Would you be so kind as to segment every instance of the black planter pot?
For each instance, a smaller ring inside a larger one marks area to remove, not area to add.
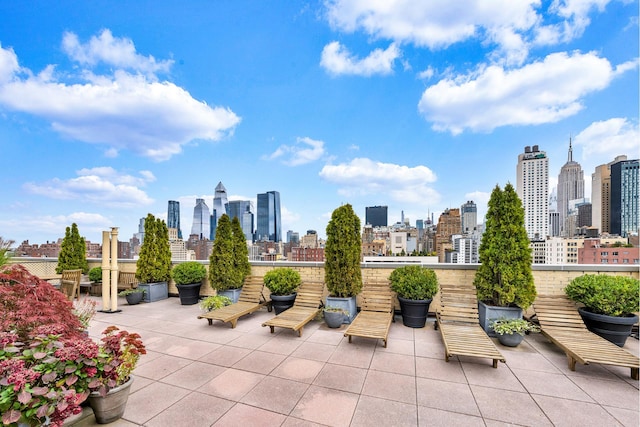
[[[197,304],[199,300],[199,296],[202,282],[197,283],[188,284],[180,285],[176,285],[179,295],[181,305],[192,305]]]
[[[590,331],[604,338],[620,347],[623,347],[628,336],[630,335],[633,325],[638,322],[638,316],[617,317],[593,313],[583,308],[579,308],[578,310],[585,324]]]
[[[398,296],[404,325],[408,327],[417,328],[421,328],[425,326],[426,321],[430,305],[433,299],[423,300],[412,300],[403,298]]]
[[[524,336],[517,333],[512,333],[514,334],[496,334],[500,343],[505,346],[512,347],[516,347],[523,341],[524,337]]]
[[[296,293],[289,295],[271,295],[270,297],[272,301],[272,306],[275,311],[276,315],[292,307],[294,303],[297,294]]]
[[[326,323],[329,328],[338,328],[342,326],[345,315],[342,312],[330,311],[324,311],[324,318]]]
[[[126,300],[129,305],[135,305],[140,303],[143,299],[144,293],[142,292],[136,292],[125,295]]]

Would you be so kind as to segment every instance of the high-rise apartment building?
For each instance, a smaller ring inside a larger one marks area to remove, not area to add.
[[[199,240],[210,239],[210,213],[209,208],[206,204],[204,199],[196,198],[196,204],[194,208],[193,222],[192,224],[191,235],[196,235]]]
[[[573,229],[569,228],[567,222],[569,214],[571,200],[584,199],[584,174],[580,164],[574,161],[572,157],[572,145],[570,140],[567,162],[562,167],[558,177],[557,198],[557,209],[559,213],[560,228],[561,236],[573,236]]]
[[[517,193],[523,204],[525,212],[525,226],[529,239],[540,238],[546,238],[549,234],[549,210],[548,206],[549,198],[549,189],[548,158],[545,151],[540,151],[538,145],[531,146],[525,146],[525,152],[518,156],[517,173]]]
[[[286,236],[287,234],[287,243],[291,243],[294,247],[298,245],[300,241],[300,237],[298,232],[294,232],[293,230],[288,230]]]
[[[228,201],[226,189],[222,183],[223,182],[219,182],[215,189],[215,191],[211,215],[212,217],[210,224],[211,230],[210,237],[211,241],[215,239],[215,232],[217,227],[218,221],[223,214],[229,214],[228,209]]]
[[[257,216],[256,241],[263,241],[282,242],[282,237],[281,209],[280,207],[280,195],[278,191],[270,191],[257,195]]]
[[[640,210],[639,188],[640,174],[640,163],[638,159],[615,162],[611,166],[611,210],[610,223],[611,233],[626,237],[630,233],[638,233],[640,226],[639,218]]]
[[[438,255],[439,262],[446,262],[445,252],[449,249],[453,249],[452,235],[460,235],[461,225],[460,209],[446,209],[440,216],[438,220],[437,229],[435,239],[435,249]]]
[[[246,241],[252,241],[254,232],[254,209],[252,201],[246,200],[234,200],[228,202],[228,214],[231,220],[236,217],[239,219]]]
[[[374,227],[386,227],[388,224],[388,206],[374,206],[372,207],[366,207],[365,219],[365,223],[373,226]]]
[[[610,233],[611,195],[611,165],[617,162],[627,160],[627,156],[623,155],[616,157],[614,161],[607,164],[600,165],[595,168],[595,172],[592,175],[592,188],[591,192],[592,212],[592,226],[598,228],[601,233]]]
[[[179,201],[168,200],[168,204],[167,227],[169,228],[173,228],[177,230],[178,240],[183,238],[180,225],[180,205]]]
[[[472,201],[468,201],[460,207],[461,216],[461,232],[464,234],[468,233],[472,233],[477,227],[477,208],[476,204]]]

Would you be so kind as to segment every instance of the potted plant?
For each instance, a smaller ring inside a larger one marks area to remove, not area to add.
[[[100,296],[102,295],[102,288],[101,284],[102,280],[102,266],[98,266],[90,269],[88,274],[91,285],[91,295]]]
[[[144,227],[145,233],[139,256],[136,265],[136,277],[140,282],[139,287],[145,290],[144,298],[145,302],[153,302],[159,300],[168,298],[168,283],[171,273],[171,255],[168,236],[168,229],[166,224],[161,218],[155,218],[150,212],[145,219]]]
[[[129,305],[134,305],[138,304],[143,301],[144,297],[145,291],[141,286],[137,288],[132,288],[124,290],[118,293],[118,296],[125,297]]]
[[[248,272],[246,265],[236,260],[236,252],[241,252],[240,247],[234,243],[234,235],[232,225],[228,215],[224,214],[220,218],[216,230],[216,235],[213,243],[213,247],[209,259],[209,281],[212,288],[216,290],[219,295],[224,295],[228,297],[235,303],[238,299],[241,287]],[[238,257],[247,256],[246,243],[243,243],[244,247],[244,254],[238,253]]]
[[[357,314],[356,295],[362,290],[362,277],[360,265],[361,251],[360,220],[349,203],[335,209],[326,229],[327,240],[325,246],[325,283],[329,293],[325,305],[343,308],[349,314],[344,317],[343,323],[351,323]]]
[[[421,328],[425,326],[426,321],[430,305],[434,296],[438,290],[438,280],[434,271],[423,267],[419,265],[408,265],[394,269],[389,277],[391,288],[397,295],[400,305],[404,325],[413,328]]]
[[[176,265],[172,270],[171,276],[175,283],[178,290],[180,301],[182,305],[190,305],[197,304],[199,299],[200,289],[202,284],[202,280],[207,276],[207,271],[203,264],[196,261],[188,261]]]
[[[486,225],[479,250],[480,265],[473,280],[478,294],[480,324],[489,336],[496,336],[491,327],[491,322],[499,318],[522,318],[522,312],[532,304],[536,296],[536,291],[531,270],[532,257],[527,234],[524,224],[524,210],[522,203],[512,185],[507,183],[503,191],[497,184],[491,195],[486,216]]]
[[[525,333],[532,332],[541,332],[539,327],[524,319],[514,319],[500,318],[492,322],[492,327],[497,336],[500,343],[505,346],[514,347],[518,346],[523,340]]]
[[[209,296],[205,298],[200,301],[200,307],[203,311],[207,312],[215,310],[223,307],[232,304],[232,300],[227,297],[222,295],[215,295],[213,296]]]
[[[301,278],[299,273],[291,268],[276,268],[265,273],[263,280],[265,285],[271,292],[272,305],[276,315],[284,311],[293,306],[296,296],[296,292],[301,282]]]
[[[83,273],[87,273],[88,269],[88,263],[86,257],[86,246],[85,239],[81,237],[76,223],[73,223],[71,227],[66,227],[65,236],[62,241],[60,247],[60,251],[58,257],[58,263],[56,267],[56,273],[59,274],[64,270],[70,270],[81,269]]]
[[[640,295],[640,281],[631,277],[606,275],[585,274],[574,279],[565,287],[565,293],[571,300],[584,304],[578,310],[585,324],[589,330],[623,348],[634,324],[638,323],[638,316],[634,314],[639,311]]]
[[[328,306],[324,308],[323,313],[325,322],[329,328],[338,328],[344,323],[344,317],[349,313],[347,311],[339,307],[334,307]]]
[[[146,354],[146,350],[139,334],[120,330],[113,325],[104,330],[96,361],[95,368],[98,374],[89,385],[94,391],[90,393],[88,401],[99,424],[107,424],[121,418],[125,410],[130,388],[133,381],[132,372],[135,368],[141,355]]]

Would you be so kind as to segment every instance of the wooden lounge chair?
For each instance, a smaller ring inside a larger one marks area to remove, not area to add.
[[[385,348],[387,347],[388,335],[394,312],[393,301],[394,295],[390,288],[388,283],[383,284],[366,284],[361,294],[362,301],[361,306],[361,310],[345,331],[344,336],[349,338],[350,343],[353,336],[377,339],[381,339]]]
[[[242,288],[237,302],[227,306],[199,315],[197,319],[207,319],[210,326],[214,320],[219,320],[226,323],[229,322],[232,328],[236,327],[238,319],[243,316],[255,312],[266,305],[271,312],[270,300],[267,300],[263,294],[264,284],[262,277],[254,276],[250,276],[245,279],[245,282]]]
[[[67,297],[71,302],[75,298],[79,300],[80,294],[80,282],[82,273],[82,269],[75,269],[73,270],[63,270],[61,275],[60,282],[60,289]]]
[[[568,359],[568,368],[574,372],[576,362],[583,364],[596,363],[627,367],[631,368],[631,378],[639,380],[640,359],[628,351],[589,331],[586,327],[576,307],[575,303],[563,295],[555,296],[538,296],[534,304],[534,309],[541,328],[541,332],[552,342],[564,351]]]
[[[291,329],[298,332],[298,336],[302,336],[303,327],[309,322],[315,318],[321,309],[324,289],[324,283],[320,282],[305,282],[299,287],[294,304],[291,308],[287,309],[268,321],[262,324],[263,327],[269,326],[272,334],[274,332],[274,328],[279,327]]]
[[[117,290],[120,291],[136,288],[139,282],[135,276],[135,272],[127,272],[119,271],[118,274]]]
[[[445,348],[445,360],[449,362],[449,357],[454,355],[484,358],[493,359],[493,368],[497,368],[498,361],[505,362],[505,359],[494,343],[480,326],[477,305],[477,297],[475,287],[467,285],[440,285],[441,308],[436,313],[436,328],[440,329]]]

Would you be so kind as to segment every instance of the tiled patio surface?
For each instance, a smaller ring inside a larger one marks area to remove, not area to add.
[[[373,340],[354,337],[351,345],[343,335],[344,328],[329,330],[321,319],[306,325],[301,338],[289,330],[277,329],[274,335],[260,324],[274,315],[264,309],[241,319],[234,330],[227,324],[197,319],[199,306],[181,306],[177,297],[131,307],[121,298],[120,313],[98,313],[90,329],[91,336],[98,339],[102,330],[112,324],[141,334],[148,350],[139,363],[124,417],[111,426],[390,426],[634,426],[639,426],[639,383],[630,378],[630,369],[599,365],[577,365],[575,372],[568,371],[565,354],[538,334],[531,334],[516,350],[498,345],[508,362],[493,370],[490,360],[453,358],[449,363],[445,363],[440,335],[433,327],[433,318],[422,330],[404,327],[399,315],[391,328],[388,349]],[[97,425],[90,409],[86,408],[83,415],[70,424],[80,427]],[[630,337],[625,348],[638,355],[638,341]]]

